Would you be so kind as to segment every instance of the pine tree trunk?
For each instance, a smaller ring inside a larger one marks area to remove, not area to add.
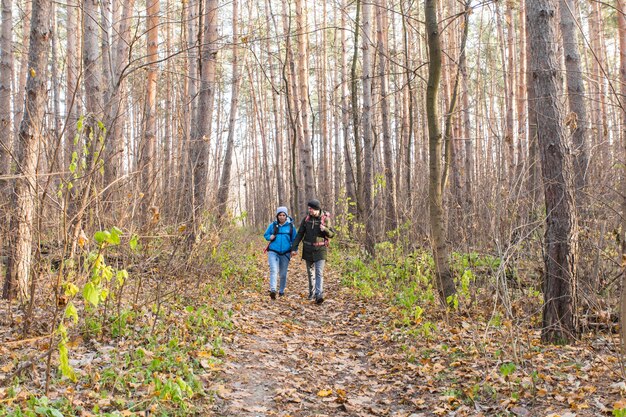
[[[560,24],[563,41],[563,49],[565,60],[568,101],[571,113],[566,118],[566,123],[572,133],[572,137],[574,157],[574,177],[576,192],[576,200],[579,213],[583,207],[588,160],[588,152],[586,142],[588,120],[585,99],[585,89],[581,61],[579,51],[578,33],[579,29],[575,18],[577,5],[573,0],[560,0]]]
[[[395,199],[395,195],[392,148],[391,140],[391,132],[389,116],[389,112],[387,78],[387,59],[388,54],[387,43],[387,27],[386,2],[379,0],[376,6],[377,30],[377,36],[379,63],[380,94],[381,96],[380,102],[382,121],[382,127],[384,159],[384,168],[386,184],[385,195],[386,202],[384,230],[387,232],[396,229],[398,224]]]
[[[577,286],[576,279],[577,229],[572,182],[571,161],[569,161],[563,124],[563,112],[560,101],[562,84],[562,73],[559,63],[557,45],[555,41],[558,37],[557,4],[556,0],[535,0],[526,2],[529,27],[529,37],[531,56],[531,71],[536,99],[537,130],[541,161],[547,218],[546,219],[545,246],[544,297],[542,342],[562,344],[574,341],[577,335]]]
[[[42,132],[44,131],[45,106],[47,98],[48,60],[51,33],[50,22],[52,5],[49,0],[33,0],[32,22],[30,34],[28,64],[29,72],[26,87],[26,95],[24,116],[21,122],[19,131],[17,161],[18,159],[17,177],[15,181],[14,198],[16,213],[12,221],[12,229],[16,231],[15,244],[12,249],[7,276],[10,285],[5,285],[4,298],[12,298],[15,294],[24,303],[28,298],[31,276],[32,249],[35,223],[34,218],[37,195],[37,179],[36,174],[38,161],[39,147],[43,142]]]
[[[192,211],[193,215],[194,230],[197,230],[206,206],[208,170],[208,163],[212,125],[213,111],[216,89],[216,71],[218,47],[217,43],[218,35],[218,0],[206,0],[204,12],[205,16],[203,32],[203,44],[201,44],[201,69],[200,73],[201,81],[196,119],[196,123],[192,123],[196,130],[192,131],[191,164],[193,183],[193,192],[194,198]]]
[[[298,49],[297,64],[298,71],[299,101],[299,111],[301,115],[301,132],[302,136],[299,139],[300,163],[300,168],[304,175],[304,191],[308,199],[312,198],[316,192],[312,151],[311,146],[311,133],[309,123],[309,102],[308,98],[309,94],[308,37],[307,33],[308,29],[306,18],[306,12],[303,4],[303,0],[295,0],[296,17],[297,49]]]
[[[20,17],[23,23],[22,28],[23,30],[22,35],[23,43],[21,52],[19,55],[20,68],[19,73],[19,79],[14,101],[15,113],[14,125],[17,127],[21,126],[21,122],[24,114],[24,109],[25,93],[28,71],[28,63],[27,61],[29,57],[28,42],[31,32],[32,11],[33,5],[33,0],[25,0],[23,13]],[[18,152],[17,148],[14,152]]]
[[[283,114],[280,108],[281,104],[279,99],[279,95],[276,91],[272,91],[271,94],[274,129],[275,171],[277,190],[277,197],[279,205],[286,204],[287,200],[285,185],[287,177],[284,163],[283,152],[283,132],[281,123],[282,119],[281,115]],[[273,15],[271,8],[270,0],[265,0],[266,12],[266,27],[267,33],[270,33],[271,27],[271,22]],[[275,65],[270,65],[269,71],[271,83],[276,86],[280,84],[275,73]],[[269,36],[265,40],[265,48],[267,52],[271,51],[270,47]]]
[[[239,71],[238,44],[238,0],[233,0],[232,5],[233,9],[232,14],[233,48],[233,53],[232,72],[233,82],[231,94],[230,113],[227,140],[221,179],[218,190],[216,207],[219,218],[223,218],[227,210],[227,206],[230,182],[233,150],[238,106],[240,78]]]
[[[158,57],[160,0],[147,0],[147,65],[146,92],[144,112],[144,125],[142,145],[139,154],[140,188],[143,192],[142,203],[143,224],[152,223],[158,220],[159,207],[155,207],[157,186],[156,163],[157,121],[157,105]]]

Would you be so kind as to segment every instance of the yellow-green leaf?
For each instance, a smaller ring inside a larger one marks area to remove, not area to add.
[[[88,282],[83,289],[83,295],[84,299],[90,303],[95,307],[99,304],[100,298],[99,292],[91,282]]]
[[[73,303],[71,302],[70,301],[66,307],[64,317],[73,319],[74,323],[78,323],[78,316],[77,311]]]

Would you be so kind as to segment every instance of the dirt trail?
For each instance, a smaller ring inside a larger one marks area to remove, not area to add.
[[[290,268],[290,280],[285,296],[272,301],[266,292],[245,294],[249,302],[235,316],[236,332],[231,344],[227,346],[226,363],[218,386],[218,400],[215,407],[216,416],[334,416],[339,415],[362,416],[420,416],[417,407],[421,402],[414,397],[409,375],[401,375],[394,371],[394,363],[402,357],[385,338],[381,329],[383,309],[370,303],[358,301],[345,290],[340,289],[337,278],[328,273],[325,285],[326,301],[320,305],[306,299],[306,274],[300,262],[293,262]]]

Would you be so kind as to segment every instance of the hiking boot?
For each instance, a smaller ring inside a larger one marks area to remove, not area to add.
[[[311,301],[315,299],[314,295],[313,293],[309,293],[308,298],[308,300],[312,300]]]
[[[285,293],[284,295],[284,292],[279,292],[279,297],[284,297]]]
[[[315,303],[318,304],[322,304],[324,301],[324,297],[322,296],[320,296],[315,298]]]
[[[270,291],[270,295],[271,299],[276,299],[276,292],[274,291]]]

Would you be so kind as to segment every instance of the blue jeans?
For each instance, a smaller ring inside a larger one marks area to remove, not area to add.
[[[268,260],[270,271],[270,291],[276,292],[277,282],[277,276],[280,276],[280,283],[279,292],[284,293],[286,287],[287,281],[287,276],[288,266],[290,259],[290,254],[280,255],[272,251],[268,251]]]
[[[314,262],[306,260],[306,269],[308,278],[309,290],[309,297],[315,296],[315,298],[323,298],[323,273],[325,262],[325,260],[321,260]],[[313,288],[313,273],[315,271],[315,285]]]

